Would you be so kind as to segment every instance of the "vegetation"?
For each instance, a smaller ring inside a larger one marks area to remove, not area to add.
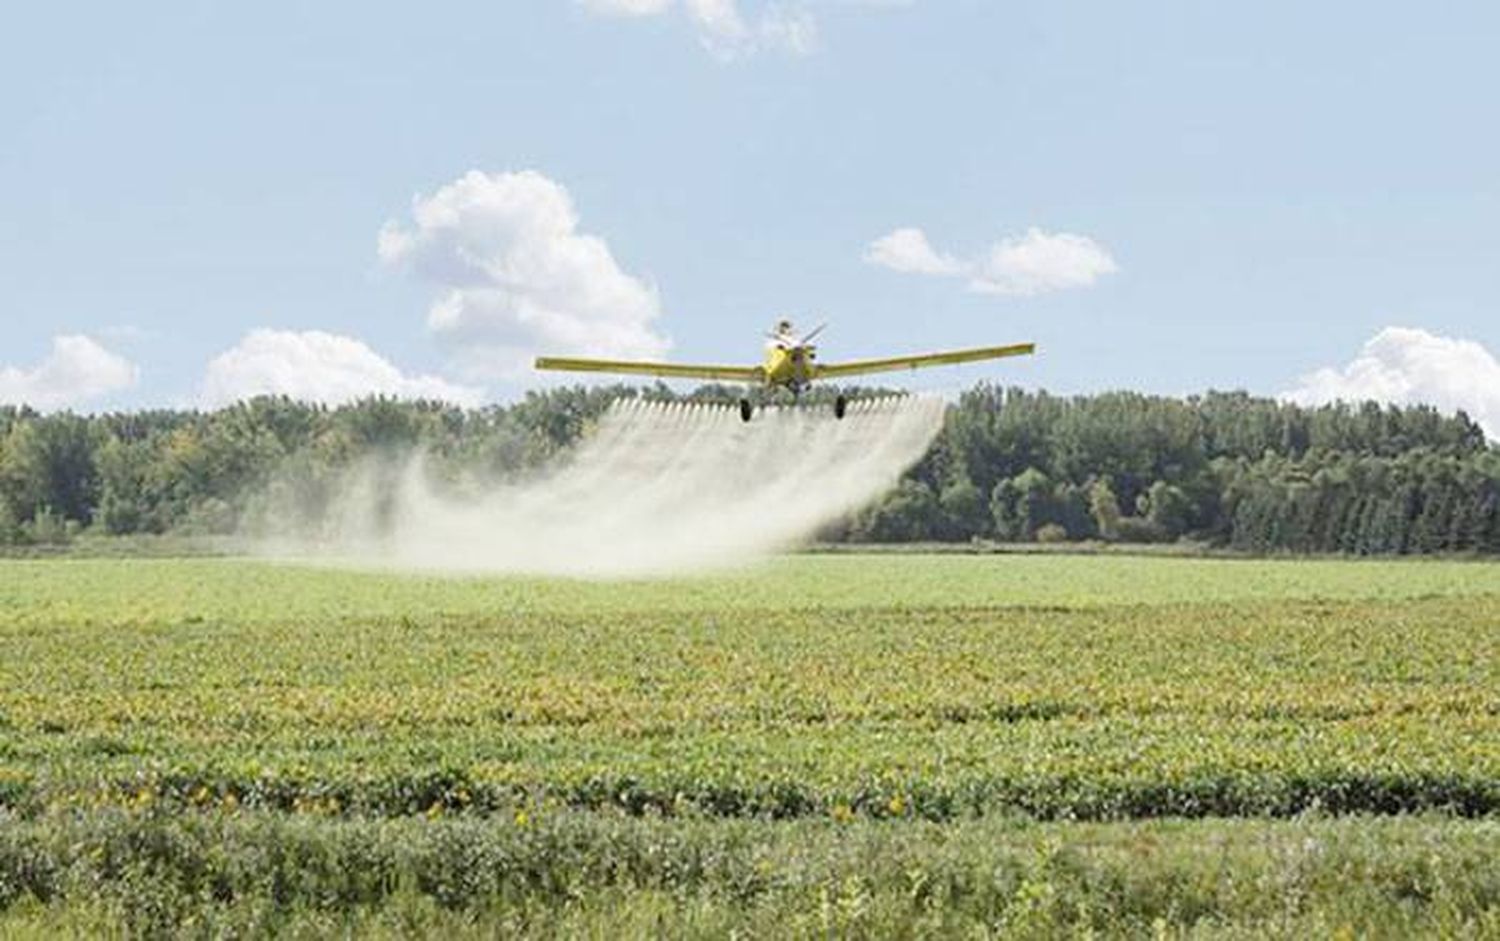
[[[564,812],[530,819],[340,820],[247,813],[178,815],[109,812],[24,822],[0,829],[0,931],[11,937],[287,934],[292,936],[801,937],[1135,936],[1320,937],[1491,937],[1500,931],[1500,828],[1430,817],[1055,825],[996,819],[958,828],[919,823],[817,820],[779,823],[637,818]]]
[[[223,560],[0,560],[0,925],[8,932],[214,931],[796,934],[1052,933],[1493,934],[1500,926],[1496,815],[1500,808],[1500,566],[1456,561],[1259,561],[1127,557],[834,555],[785,557],[748,572],[689,580],[601,583],[538,579],[440,579]]]
[[[1430,409],[1335,405],[1312,409],[1237,394],[1215,393],[1183,400],[1124,393],[1068,398],[981,386],[962,396],[930,454],[884,502],[851,522],[844,534],[856,540],[889,541],[986,538],[1007,541],[1105,540],[1139,543],[1188,538],[1242,550],[1376,554],[1500,551],[1500,454],[1488,447],[1480,429],[1463,414],[1447,418]]]
[[[1068,398],[979,385],[951,408],[943,431],[927,456],[885,500],[823,534],[826,539],[863,543],[967,540],[1156,542],[1188,539],[1250,552],[1393,554],[1500,551],[1500,455],[1471,420],[1421,407],[1333,406],[1312,409],[1228,392],[1181,400],[1124,393]],[[319,506],[352,462],[372,452],[423,449],[442,473],[464,468],[503,479],[540,468],[584,432],[615,396],[641,394],[632,388],[535,392],[516,405],[467,411],[448,406],[374,399],[336,410],[265,398],[210,413],[164,411],[85,417],[0,408],[0,544],[62,543],[81,533],[231,533],[271,495]],[[733,391],[706,387],[694,396],[728,401]]]

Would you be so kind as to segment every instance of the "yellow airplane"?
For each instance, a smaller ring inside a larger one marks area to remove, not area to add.
[[[786,388],[797,398],[813,381],[905,369],[956,364],[1030,354],[1036,349],[1033,343],[967,349],[955,351],[852,361],[838,364],[816,363],[816,348],[811,342],[828,324],[823,324],[803,336],[797,336],[790,320],[781,320],[769,334],[764,363],[758,366],[701,365],[559,357],[538,357],[535,362],[536,369],[654,376],[661,378],[689,378],[713,381],[745,382],[772,388]],[[740,398],[739,405],[741,419],[749,422],[754,412],[749,398]],[[835,401],[835,417],[843,419],[847,405],[846,397],[840,394]]]

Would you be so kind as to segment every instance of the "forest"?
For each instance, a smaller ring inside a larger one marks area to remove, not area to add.
[[[949,405],[942,431],[925,456],[883,500],[819,534],[828,542],[1184,542],[1255,553],[1334,553],[1360,555],[1500,552],[1500,455],[1473,420],[1424,407],[1338,404],[1309,408],[1238,392],[1212,392],[1183,399],[1124,392],[1066,396],[980,384]],[[145,534],[215,535],[236,533],[271,488],[296,488],[304,503],[329,494],[350,464],[373,454],[424,453],[438,470],[502,481],[538,472],[576,440],[616,397],[627,396],[732,401],[734,391],[710,386],[681,397],[662,386],[646,390],[619,386],[535,391],[513,404],[467,409],[439,403],[373,398],[336,408],[265,396],[216,411],[162,410],[86,415],[0,407],[0,545],[62,544],[79,536]]]

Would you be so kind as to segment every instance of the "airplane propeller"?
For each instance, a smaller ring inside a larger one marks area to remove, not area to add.
[[[790,343],[791,347],[800,348],[806,346],[828,326],[828,322],[824,322],[799,338]],[[779,342],[786,342],[786,336],[774,331],[766,331],[765,336],[769,339]]]
[[[811,331],[800,338],[798,342],[798,346],[805,346],[828,326],[827,321],[820,324]]]

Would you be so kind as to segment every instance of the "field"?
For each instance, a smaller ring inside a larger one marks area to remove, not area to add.
[[[1101,556],[788,556],[741,573],[676,581],[600,582],[506,578],[441,579],[221,559],[0,561],[0,929],[37,935],[114,930],[555,933],[1051,934],[1087,930],[1126,934],[1500,933],[1500,580],[1500,565],[1463,562],[1262,561]]]

